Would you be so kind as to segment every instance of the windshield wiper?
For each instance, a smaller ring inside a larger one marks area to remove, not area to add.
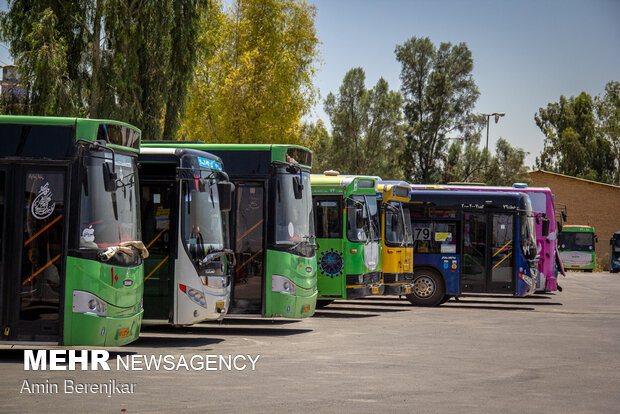
[[[104,251],[98,254],[99,258],[103,261],[108,261],[115,255],[119,252],[122,252],[126,254],[131,255],[138,253],[143,260],[149,257],[149,253],[142,241],[125,241],[127,242],[122,242],[118,245],[109,247]]]
[[[294,250],[298,247],[303,243],[307,243],[311,246],[316,249],[316,244],[314,241],[316,238],[316,236],[301,236],[302,240],[301,240],[297,242],[287,250],[291,251],[289,250]]]

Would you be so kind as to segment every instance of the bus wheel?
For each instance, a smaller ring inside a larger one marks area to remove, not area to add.
[[[445,290],[443,281],[440,275],[435,271],[426,269],[416,271],[413,283],[413,293],[407,295],[407,299],[414,305],[419,306],[436,306],[442,303],[445,295]]]
[[[333,300],[317,300],[316,305],[315,307],[318,309],[324,308],[333,302]]]

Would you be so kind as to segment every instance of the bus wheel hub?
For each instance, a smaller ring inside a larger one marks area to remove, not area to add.
[[[434,283],[431,278],[425,276],[417,278],[414,284],[414,291],[416,296],[424,298],[429,297],[434,293],[435,287]]]

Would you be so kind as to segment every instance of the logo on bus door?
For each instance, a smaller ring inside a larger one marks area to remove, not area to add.
[[[47,182],[42,186],[41,186],[37,196],[33,201],[31,207],[31,212],[33,216],[37,219],[41,220],[46,218],[50,216],[53,212],[55,208],[55,203],[51,203],[52,198],[53,194],[49,188],[49,182]]]

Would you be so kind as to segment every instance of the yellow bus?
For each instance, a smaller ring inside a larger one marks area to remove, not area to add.
[[[409,208],[409,202],[410,184],[400,181],[379,181],[377,188],[377,200],[379,204],[381,213],[381,223],[382,239],[381,246],[381,265],[383,273],[384,295],[407,295],[412,293],[413,285],[413,241]]]

